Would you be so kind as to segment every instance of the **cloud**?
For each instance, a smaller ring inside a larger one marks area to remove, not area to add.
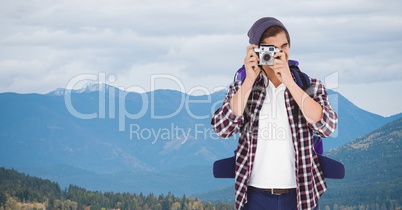
[[[81,1],[56,1],[45,0],[32,2],[16,1],[7,2],[0,10],[0,22],[3,27],[0,33],[0,91],[31,92],[48,92],[58,87],[63,87],[73,78],[80,74],[90,73],[96,75],[100,72],[116,76],[116,85],[128,87],[136,85],[149,89],[151,75],[160,74],[169,74],[181,80],[187,89],[202,86],[210,90],[227,85],[231,82],[235,71],[242,65],[248,40],[246,33],[253,22],[263,16],[275,16],[284,22],[291,34],[292,43],[291,58],[299,60],[304,71],[320,78],[337,71],[340,76],[340,82],[345,84],[381,82],[402,80],[398,73],[401,66],[402,42],[399,37],[402,33],[401,3],[397,1],[388,2],[368,1],[320,1],[312,0],[271,2],[263,1],[233,3],[226,0],[217,2],[212,0],[202,1],[175,0],[171,1],[142,0],[128,1],[93,0]],[[176,86],[171,80],[160,84],[159,88]]]

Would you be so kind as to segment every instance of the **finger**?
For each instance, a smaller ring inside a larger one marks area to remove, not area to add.
[[[257,57],[253,54],[256,53],[252,50],[248,50],[250,51],[247,51],[246,58],[255,57]]]
[[[254,48],[258,48],[258,46],[254,44],[247,46],[247,52],[254,49]]]
[[[259,60],[257,56],[246,56],[245,60],[244,58],[245,63],[252,62],[250,61],[256,62],[260,61]]]
[[[275,72],[276,77],[282,82],[282,75],[280,71],[274,70]]]
[[[287,65],[287,61],[285,57],[285,54],[279,54],[278,56],[278,52],[276,55],[275,53],[274,65],[278,67],[280,66],[283,67]]]
[[[258,64],[258,62],[255,57],[250,57],[250,58],[245,60],[245,66],[247,71],[248,67],[250,70],[254,70],[254,71],[259,69]]]
[[[254,65],[258,65],[259,60],[257,56],[247,56],[244,61],[245,65],[247,63],[253,63]]]
[[[258,48],[258,46],[254,44],[253,45],[249,45],[247,48],[247,56],[250,57],[257,57],[258,59],[258,55],[255,53],[254,48]]]
[[[252,61],[251,63],[250,61],[250,66],[253,70],[257,70],[258,68],[258,62],[254,61]]]
[[[274,57],[274,58],[278,60],[282,60],[285,61],[286,60],[285,57],[285,53],[281,52],[279,52],[275,54]]]
[[[247,57],[251,57],[257,59],[255,60],[259,61],[259,59],[258,55],[253,51],[255,50],[250,50],[249,52],[248,50]]]

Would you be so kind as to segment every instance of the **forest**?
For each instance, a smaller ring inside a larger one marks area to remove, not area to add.
[[[25,209],[38,210],[42,209],[75,210],[115,210],[119,209],[140,210],[235,210],[235,203],[217,203],[205,202],[196,198],[185,196],[178,197],[171,193],[158,195],[150,194],[146,195],[142,194],[105,192],[95,191],[88,190],[79,186],[71,185],[62,190],[58,183],[48,180],[29,176],[12,169],[8,169],[0,167],[0,210],[16,210]],[[385,202],[377,196],[377,199],[367,202],[362,201],[359,205],[348,203],[345,199],[337,200],[333,200],[339,196],[327,194],[333,199],[326,198],[327,202],[320,202],[320,209],[329,210],[399,210],[400,206],[398,201],[393,199],[389,199]],[[379,195],[383,190],[378,191],[372,190]],[[387,187],[393,188],[391,185]]]
[[[233,203],[216,203],[204,202],[199,199],[185,196],[177,197],[171,193],[156,196],[152,194],[144,195],[141,193],[138,194],[91,191],[77,186],[71,185],[62,191],[58,183],[43,179],[29,176],[12,169],[0,168],[0,210],[29,209],[53,209],[70,210],[83,209],[88,210],[119,209],[142,210],[217,210],[231,210],[236,208]]]

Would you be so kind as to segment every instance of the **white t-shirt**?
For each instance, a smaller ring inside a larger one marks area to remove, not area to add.
[[[295,165],[295,154],[286,107],[284,95],[286,89],[285,85],[281,84],[276,89],[270,80],[267,90],[267,94],[260,112],[257,145],[256,153],[251,175],[248,185],[260,188],[273,188],[277,189],[296,188]]]

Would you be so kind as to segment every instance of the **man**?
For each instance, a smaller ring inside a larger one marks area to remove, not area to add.
[[[318,209],[318,200],[326,189],[324,178],[319,162],[318,157],[313,148],[313,132],[325,138],[335,130],[337,123],[337,116],[328,101],[327,93],[324,86],[319,80],[311,78],[311,89],[315,91],[310,97],[296,83],[288,65],[290,42],[290,36],[284,25],[277,19],[270,17],[264,17],[255,22],[248,32],[250,46],[247,47],[247,52],[244,62],[247,77],[242,81],[237,81],[230,86],[222,107],[217,110],[212,118],[211,123],[214,129],[221,138],[228,138],[240,132],[239,143],[236,153],[235,192],[237,209],[251,210],[268,209],[282,209],[286,210],[299,209]],[[260,57],[255,51],[261,44],[274,46],[278,49],[276,53],[273,65],[259,65]]]

